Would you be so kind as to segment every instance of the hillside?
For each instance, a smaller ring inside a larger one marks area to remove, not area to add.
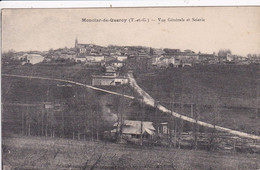
[[[3,126],[2,130],[4,136],[11,134],[29,134],[35,136],[49,136],[53,133],[57,136],[69,138],[78,138],[82,139],[86,137],[89,138],[97,137],[97,131],[99,138],[103,136],[104,131],[109,131],[117,120],[118,114],[123,113],[124,119],[131,119],[135,120],[140,118],[139,115],[142,109],[139,103],[119,96],[98,91],[75,85],[57,81],[22,78],[2,76],[2,122]],[[72,80],[91,85],[91,74],[98,73],[101,71],[99,70],[88,69],[83,66],[78,65],[63,67],[34,65],[36,66],[20,66],[2,69],[2,73],[45,77]],[[134,96],[135,94],[130,87],[117,86],[115,87],[101,87],[115,92],[123,93]],[[144,112],[144,120],[153,120],[154,116],[150,116],[155,112],[148,107]],[[52,109],[46,109],[46,103],[56,106]]]
[[[182,68],[176,68],[160,70],[151,69],[145,72],[139,69],[135,71],[136,80],[139,85],[154,98],[162,104],[171,109],[170,102],[174,102],[173,110],[188,116],[191,116],[191,103],[194,103],[194,109],[193,111],[198,113],[198,119],[204,121],[211,123],[215,122],[218,125],[229,128],[255,134],[260,135],[259,127],[260,123],[259,119],[260,115],[258,110],[258,119],[255,119],[257,106],[260,107],[256,104],[257,88],[257,84],[259,84],[260,74],[260,67],[256,65],[245,66],[225,65],[213,65],[209,66],[202,66]]]

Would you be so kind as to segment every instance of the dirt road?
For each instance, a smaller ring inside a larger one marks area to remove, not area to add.
[[[132,86],[143,98],[144,103],[153,107],[155,107],[155,100],[147,93],[141,88],[140,88],[135,80],[133,75],[132,73],[128,73],[129,80],[130,86]],[[214,128],[214,125],[204,122],[200,121],[196,121],[195,119],[185,116],[175,112],[173,112],[163,106],[159,104],[157,106],[159,110],[166,113],[171,114],[175,117],[176,117],[189,122],[198,124],[202,126],[210,128]],[[236,135],[241,137],[253,139],[258,140],[260,140],[260,136],[258,136],[242,132],[234,130],[219,126],[215,126],[216,131],[217,130],[226,132],[230,134]]]

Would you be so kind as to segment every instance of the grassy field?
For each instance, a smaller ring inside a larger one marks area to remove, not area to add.
[[[212,65],[208,66],[200,66],[184,68],[176,68],[160,70],[156,70],[152,69],[145,72],[141,70],[136,70],[135,74],[137,82],[140,86],[154,98],[170,109],[170,102],[174,102],[178,103],[172,109],[182,114],[190,116],[191,114],[191,107],[188,103],[194,103],[199,105],[196,111],[194,107],[194,109],[199,115],[198,119],[211,123],[216,122],[217,125],[254,134],[260,135],[259,126],[260,128],[260,113],[258,110],[258,118],[256,119],[256,108],[260,105],[256,103],[257,91],[257,87],[260,83],[260,66],[258,65],[243,66],[229,65]],[[184,103],[183,109],[181,109],[180,103]],[[215,120],[213,120],[214,114],[215,112]]]
[[[99,67],[92,67],[90,68],[81,64],[78,64],[70,66],[56,65],[43,65],[37,64],[39,65],[20,65],[4,66],[2,69],[2,73],[7,74],[27,75],[32,76],[37,76],[53,78],[65,79],[70,80],[77,81],[82,83],[91,84],[91,75],[94,74],[99,74],[103,68]]]
[[[99,126],[100,136],[106,130],[110,130],[112,125],[117,121],[115,117],[123,111],[125,119],[139,119],[138,114],[141,110],[139,105],[131,100],[126,98],[122,99],[123,97],[97,91],[76,85],[68,86],[60,86],[68,84],[55,81],[50,81],[34,79],[28,79],[2,76],[2,130],[4,136],[11,134],[22,134],[22,122],[23,116],[28,123],[30,120],[31,131],[31,135],[42,135],[41,129],[42,127],[42,117],[45,125],[46,121],[46,115],[47,111],[43,109],[43,103],[49,102],[61,105],[61,110],[52,112],[47,112],[51,115],[53,114],[52,120],[48,120],[48,125],[54,124],[54,127],[56,131],[56,135],[60,136],[62,129],[64,129],[67,137],[72,137],[73,132],[72,130],[74,127],[76,133],[80,132],[81,134],[85,133],[84,129],[87,123],[88,129],[91,129],[93,125],[93,121],[100,120]],[[134,92],[126,86],[123,91],[122,87],[101,87],[113,91],[130,95],[134,95]],[[34,68],[34,75],[39,75],[45,77],[51,76],[49,74],[45,75],[41,72],[49,72],[45,66],[44,70],[37,70],[40,68]],[[20,73],[16,70],[13,70],[12,74],[22,74],[28,68],[25,66]],[[57,75],[61,68],[57,68],[52,76],[59,79],[59,75]],[[32,106],[26,107],[18,104],[29,104]],[[83,82],[84,76],[82,79],[76,81]],[[62,121],[62,114],[64,118],[64,123]],[[64,79],[69,79],[68,77],[64,77]]]
[[[252,170],[260,168],[260,156],[253,154],[227,153],[222,153],[202,151],[178,149],[172,148],[150,147],[146,146],[146,147],[109,143],[88,141],[80,141],[55,138],[54,139],[41,137],[24,137],[14,136],[7,138],[3,138],[3,164],[13,168],[24,169],[66,169],[70,168],[75,169],[93,168],[100,169],[179,169],[248,169]]]
[[[244,65],[239,66],[237,65],[206,65],[204,66],[200,66],[181,68],[176,68],[160,70],[150,70],[143,72],[137,69],[136,75],[138,83],[146,90],[150,92],[155,97],[160,99],[165,98],[164,100],[170,100],[173,93],[176,101],[180,101],[182,96],[184,102],[193,102],[199,97],[201,102],[206,104],[220,100],[222,105],[231,106],[251,107],[255,108],[256,104],[255,100],[257,95],[257,87],[260,83],[260,65],[252,65],[248,66]]]

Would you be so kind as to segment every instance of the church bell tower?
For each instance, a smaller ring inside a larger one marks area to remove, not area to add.
[[[75,42],[75,48],[79,47],[78,46],[78,39],[76,37]]]

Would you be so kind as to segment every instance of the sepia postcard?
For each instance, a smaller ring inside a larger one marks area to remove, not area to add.
[[[36,9],[2,9],[1,95],[2,155],[2,168],[6,170],[13,169],[147,169],[206,169],[260,169],[260,7],[241,7],[190,7],[98,8]]]

